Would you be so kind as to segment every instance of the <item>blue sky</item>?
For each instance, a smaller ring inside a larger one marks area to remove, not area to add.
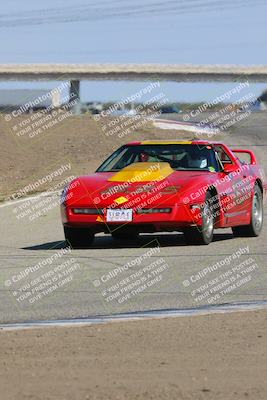
[[[267,29],[266,25],[267,5],[266,0],[169,0],[165,1],[153,0],[52,0],[39,3],[33,0],[10,0],[1,4],[0,25],[0,63],[153,63],[202,64],[267,64]],[[209,100],[234,86],[234,84],[201,84],[161,83],[170,101],[190,101]],[[144,83],[84,82],[82,86],[82,99],[87,100],[101,99],[105,100],[116,99],[129,95],[145,85]],[[26,87],[26,83],[19,84],[1,83],[0,88]],[[258,94],[267,86],[262,84],[252,86],[253,91]],[[53,87],[54,83],[47,84],[43,82],[40,87]],[[31,83],[28,87],[37,87]]]

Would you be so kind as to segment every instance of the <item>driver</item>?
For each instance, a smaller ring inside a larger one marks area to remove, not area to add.
[[[199,154],[190,154],[188,157],[188,167],[191,168],[197,168],[201,169],[203,168],[207,168],[208,164],[207,158],[202,156]]]

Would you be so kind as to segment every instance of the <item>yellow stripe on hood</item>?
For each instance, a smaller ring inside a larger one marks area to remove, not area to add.
[[[138,182],[155,181],[159,181],[164,179],[174,172],[174,171],[167,162],[137,162],[139,163],[134,163],[124,168],[107,180],[114,182],[114,181],[119,182]]]

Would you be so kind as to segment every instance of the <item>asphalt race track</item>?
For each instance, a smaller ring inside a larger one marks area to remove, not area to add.
[[[127,242],[115,241],[108,235],[98,235],[91,249],[69,251],[64,239],[58,206],[54,208],[45,215],[31,222],[24,218],[18,218],[16,207],[22,203],[2,204],[0,208],[1,225],[3,229],[0,241],[0,302],[1,306],[0,323],[93,316],[135,311],[197,307],[207,304],[218,304],[267,300],[266,285],[267,250],[266,246],[267,226],[266,211],[263,231],[259,238],[234,238],[230,229],[216,231],[214,241],[208,246],[187,246],[181,234],[141,235],[137,242]],[[225,137],[225,141],[235,146],[242,145],[254,150],[261,161],[263,168],[267,169],[267,144],[266,131],[267,115],[255,113],[241,126]],[[238,271],[240,275],[235,282],[240,284],[233,286],[234,280],[227,283],[227,279]],[[221,287],[207,293],[210,288],[215,288],[219,283],[224,283]],[[216,270],[199,272],[216,265]],[[244,260],[247,270],[238,267]],[[121,295],[116,295],[119,289]]]

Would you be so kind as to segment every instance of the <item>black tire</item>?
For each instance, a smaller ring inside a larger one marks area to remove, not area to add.
[[[184,229],[184,234],[185,240],[187,244],[192,244],[207,245],[212,242],[213,238],[214,225],[214,221],[213,208],[211,204],[212,195],[208,192],[206,196],[206,200],[202,212],[202,226],[191,226]]]
[[[137,232],[130,232],[120,231],[120,229],[117,229],[117,230],[111,233],[113,238],[113,239],[118,240],[122,240],[126,241],[137,240],[139,236],[139,233]]]
[[[263,223],[263,199],[262,192],[258,184],[256,184],[254,188],[254,192],[253,196],[251,214],[251,220],[249,225],[238,226],[232,227],[232,229],[234,236],[239,237],[258,237],[262,229]]]
[[[94,239],[94,234],[87,229],[83,228],[75,228],[64,226],[64,230],[65,238],[68,244],[69,245],[73,248],[78,248],[76,249],[83,248],[88,248],[93,243]]]

